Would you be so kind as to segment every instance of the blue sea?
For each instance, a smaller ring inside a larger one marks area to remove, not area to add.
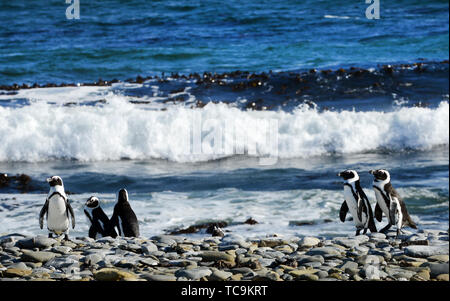
[[[403,198],[412,217],[421,229],[449,229],[449,1],[380,1],[380,19],[366,19],[366,1],[187,1],[80,1],[79,19],[67,19],[66,10],[69,5],[62,0],[2,1],[0,5],[0,174],[6,174],[11,181],[0,183],[0,233],[47,234],[38,227],[38,215],[48,192],[47,176],[58,175],[62,177],[78,222],[71,235],[87,236],[88,226],[83,213],[84,202],[92,195],[98,196],[106,213],[111,215],[119,188],[128,189],[131,204],[138,217],[142,236],[148,237],[204,223],[226,221],[225,231],[251,237],[271,235],[286,236],[302,235],[339,236],[354,233],[353,221],[340,222],[338,216],[343,197],[342,181],[336,174],[345,169],[358,170],[362,185],[374,207],[375,201],[370,170],[382,168],[390,171],[392,183]],[[18,183],[15,177],[23,173],[29,177],[25,184]],[[243,222],[250,218],[259,223],[251,225]]]

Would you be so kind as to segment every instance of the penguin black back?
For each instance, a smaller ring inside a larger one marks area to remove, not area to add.
[[[114,208],[113,216],[111,217],[110,224],[111,227],[118,227],[119,235],[127,237],[139,237],[139,224],[136,215],[132,209],[130,204],[128,200],[128,194],[126,189],[121,189],[118,194],[118,199],[116,204]]]

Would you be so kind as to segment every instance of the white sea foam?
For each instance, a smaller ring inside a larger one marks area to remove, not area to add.
[[[46,161],[54,159],[74,159],[85,161],[118,160],[123,158],[138,159],[165,159],[177,162],[188,162],[207,161],[240,154],[239,145],[255,145],[253,154],[246,148],[245,152],[252,156],[262,157],[270,155],[282,158],[306,157],[324,155],[331,153],[355,153],[383,149],[394,150],[413,149],[426,150],[438,145],[449,145],[449,103],[445,100],[436,108],[401,108],[393,112],[319,111],[312,109],[300,108],[291,113],[280,111],[244,111],[222,103],[218,104],[211,103],[201,109],[191,109],[185,106],[174,105],[162,110],[152,110],[145,106],[129,103],[127,97],[105,92],[106,104],[94,106],[66,106],[51,104],[44,101],[36,101],[24,107],[0,107],[0,161]],[[268,130],[263,121],[275,120],[277,127],[277,144],[275,149],[266,142]],[[218,128],[221,132],[221,143],[217,149],[211,133]],[[200,137],[202,143],[199,154],[194,152],[195,137]],[[94,93],[88,89],[82,93]]]

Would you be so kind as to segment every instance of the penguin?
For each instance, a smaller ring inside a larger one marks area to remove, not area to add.
[[[377,170],[371,170],[368,172],[374,176],[373,187],[377,202],[375,209],[375,218],[381,223],[383,212],[388,219],[388,223],[380,232],[386,233],[392,225],[396,225],[397,229],[396,238],[400,233],[402,227],[409,226],[412,228],[417,229],[417,225],[412,220],[407,210],[405,203],[390,182],[390,173],[386,170],[381,169]]]
[[[129,203],[128,198],[128,193],[126,189],[120,189],[118,193],[117,203],[114,208],[113,214],[110,220],[108,232],[112,228],[117,227],[120,236],[131,237],[139,237],[139,224],[136,216]]]
[[[90,226],[88,234],[90,238],[96,239],[101,237],[110,236],[114,238],[118,236],[117,235],[116,231],[112,228],[107,229],[109,219],[100,206],[99,198],[92,196],[86,201],[85,205],[84,212],[90,224]]]
[[[40,228],[43,229],[43,225],[44,215],[46,215],[47,227],[50,232],[48,237],[52,239],[54,233],[59,236],[64,233],[65,235],[64,239],[69,240],[69,215],[71,216],[72,228],[75,229],[75,216],[64,189],[63,182],[59,176],[51,176],[53,177],[46,179],[50,186],[50,189],[46,201],[39,214],[39,220]]]
[[[344,193],[345,199],[341,206],[339,215],[342,222],[344,223],[348,210],[353,217],[357,230],[355,235],[359,235],[361,230],[364,229],[363,234],[366,234],[368,228],[372,233],[377,232],[370,203],[366,195],[361,187],[358,173],[353,170],[346,170],[337,174],[345,180],[344,185]]]

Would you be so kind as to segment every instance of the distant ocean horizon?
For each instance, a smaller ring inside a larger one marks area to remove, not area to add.
[[[371,203],[376,204],[369,169],[383,168],[391,171],[392,183],[404,199],[412,217],[420,228],[448,230],[449,182],[449,52],[448,1],[411,1],[381,2],[381,19],[367,20],[365,1],[283,1],[275,3],[268,1],[226,1],[134,1],[80,2],[80,20],[67,20],[65,1],[46,0],[37,2],[16,1],[0,4],[0,173],[13,177],[25,173],[29,178],[24,188],[14,182],[0,186],[0,233],[46,234],[38,225],[38,214],[48,191],[47,176],[58,175],[62,177],[77,218],[77,226],[71,233],[76,236],[86,236],[88,231],[83,212],[84,203],[91,194],[98,196],[107,214],[111,215],[117,191],[126,187],[139,220],[142,235],[147,237],[203,223],[225,221],[228,225],[224,230],[248,236],[285,235],[312,235],[337,236],[355,232],[352,221],[340,222],[338,216],[343,197],[341,179],[335,175],[346,168],[356,169]],[[250,217],[259,223],[251,225],[243,223]]]

